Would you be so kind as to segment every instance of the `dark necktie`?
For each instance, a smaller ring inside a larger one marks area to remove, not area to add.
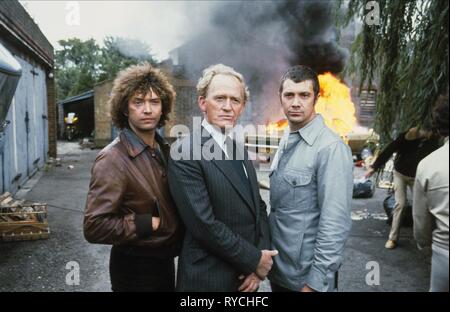
[[[250,191],[250,186],[249,181],[245,172],[244,169],[243,155],[239,155],[241,151],[239,151],[236,145],[236,142],[229,137],[227,136],[226,140],[225,141],[225,147],[227,151],[228,156],[229,157],[225,160],[231,163],[235,171],[239,176],[244,185],[248,187]]]

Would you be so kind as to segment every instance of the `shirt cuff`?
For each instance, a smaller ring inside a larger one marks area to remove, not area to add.
[[[329,288],[329,281],[326,274],[322,273],[317,267],[313,266],[312,266],[306,280],[306,284],[312,289],[318,292],[327,292]]]
[[[150,238],[150,237],[152,233],[152,214],[143,214],[139,215],[135,215],[135,219],[136,231],[138,238],[143,239]]]

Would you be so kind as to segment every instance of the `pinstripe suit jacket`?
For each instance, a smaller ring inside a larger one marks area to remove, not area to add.
[[[174,144],[172,148],[181,153],[183,160],[175,160],[171,157],[169,161],[168,170],[169,183],[172,194],[186,228],[186,233],[181,254],[179,259],[177,285],[177,291],[237,291],[242,281],[238,279],[241,274],[247,275],[255,271],[260,260],[262,249],[270,249],[270,234],[267,219],[266,205],[259,194],[256,172],[250,160],[243,160],[250,184],[250,188],[246,186],[229,161],[216,159],[208,160],[193,160],[193,149],[200,148],[212,149],[216,151],[220,148],[210,135],[202,137],[199,132],[194,134]]]

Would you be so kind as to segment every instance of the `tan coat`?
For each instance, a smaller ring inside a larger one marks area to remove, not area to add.
[[[449,250],[449,143],[447,137],[445,145],[432,153],[421,161],[418,166],[414,190],[413,210],[414,222],[414,235],[420,248],[429,246],[433,243],[442,248]]]

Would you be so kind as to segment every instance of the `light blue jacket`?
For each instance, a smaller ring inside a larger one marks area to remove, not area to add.
[[[343,250],[351,228],[351,211],[353,180],[353,162],[350,148],[342,141],[340,137],[328,128],[325,124],[322,116],[317,115],[313,120],[299,131],[301,137],[294,152],[283,170],[278,168],[278,159],[282,159],[284,146],[289,135],[288,131],[281,141],[279,150],[274,160],[271,175],[271,212],[269,217],[272,234],[272,249],[279,250],[279,255],[274,258],[274,265],[269,276],[271,281],[281,286],[298,291],[306,284],[317,291],[331,291],[335,289],[334,284],[335,273],[341,265]]]

